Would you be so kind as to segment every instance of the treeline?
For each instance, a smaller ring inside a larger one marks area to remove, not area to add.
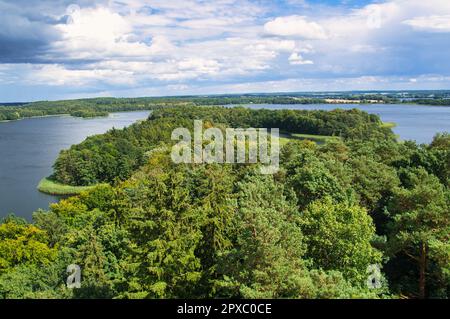
[[[36,102],[20,106],[6,106],[0,107],[0,120],[17,120],[23,118],[42,116],[67,114],[78,117],[86,117],[105,116],[112,112],[138,111],[141,110],[151,110],[167,106],[167,102],[155,103],[145,99],[122,99],[100,98],[98,99],[72,100],[62,101],[51,101]]]
[[[54,165],[53,179],[60,183],[76,186],[85,186],[105,182],[111,183],[128,178],[135,170],[144,164],[147,158],[145,153],[162,143],[171,144],[171,132],[178,127],[192,127],[194,119],[200,119],[229,127],[279,128],[283,132],[339,136],[345,139],[377,138],[395,140],[391,130],[381,126],[381,122],[378,116],[369,114],[356,109],[347,111],[337,110],[329,112],[322,111],[284,110],[253,110],[241,107],[232,108],[218,107],[187,107],[167,108],[155,110],[148,120],[131,126],[123,130],[112,130],[106,134],[87,138],[84,142],[61,152]]]
[[[382,122],[377,115],[367,113],[358,109],[347,110],[337,109],[332,111],[312,110],[285,110],[251,109],[243,107],[203,107],[201,108],[168,108],[159,110],[151,115],[150,119],[166,118],[170,117],[194,120],[195,119],[200,119],[212,121],[212,123],[221,123],[229,125],[231,127],[252,127],[275,128],[292,133],[312,134],[323,135],[338,136],[349,139],[356,138],[368,138],[373,135],[380,136],[387,138],[393,138],[392,130],[381,128]]]
[[[442,99],[438,99],[434,98],[432,99],[417,99],[413,100],[413,102],[419,104],[424,105],[443,106],[450,106],[450,98]]]
[[[228,105],[251,104],[317,104],[326,103],[324,99],[318,98],[297,97],[287,96],[222,96],[220,97],[193,97],[189,99],[189,100],[196,105]]]
[[[147,110],[152,110],[164,107],[180,106],[209,105],[248,104],[304,104],[325,103],[324,99],[306,98],[300,98],[280,96],[221,96],[217,97],[175,97],[121,98],[102,98],[56,101],[44,101],[25,104],[21,103],[17,104],[8,104],[0,107],[0,121],[5,120],[17,120],[22,118],[51,115],[67,114],[78,117],[85,117],[106,116],[108,113],[117,112]]]
[[[311,93],[305,94],[293,93],[273,95],[268,94],[252,95],[196,96],[164,97],[124,98],[102,98],[56,101],[44,101],[29,103],[11,103],[0,105],[0,120],[17,120],[23,118],[39,116],[67,114],[78,117],[84,117],[105,116],[111,112],[150,110],[158,109],[164,107],[182,106],[223,105],[266,104],[328,104],[327,99],[359,100],[363,103],[375,100],[385,104],[404,103],[430,105],[440,105],[449,106],[450,100],[442,97],[447,95],[436,93],[436,98],[423,98],[430,94],[420,93],[405,95],[410,98],[405,101],[400,93],[383,94],[331,93],[323,93],[313,97]]]
[[[99,187],[51,206],[50,210],[35,212],[33,225],[10,216],[0,224],[0,297],[9,298],[448,298],[450,286],[449,232],[450,228],[450,135],[438,134],[430,145],[418,145],[412,142],[396,143],[391,132],[380,128],[377,117],[354,111],[334,111],[327,115],[320,112],[259,111],[221,108],[182,108],[155,111],[149,120],[120,131],[114,130],[104,135],[93,137],[67,151],[66,155],[86,157],[75,169],[92,169],[101,162],[121,163],[130,173],[117,177],[125,181]],[[174,164],[170,157],[170,133],[175,126],[192,128],[192,119],[203,116],[204,126],[226,127],[234,123],[244,127],[275,122],[291,128],[293,119],[307,117],[325,130],[334,120],[368,128],[367,135],[351,134],[356,127],[336,130],[346,137],[320,145],[307,141],[292,140],[281,149],[280,170],[276,175],[260,175],[257,164]],[[81,289],[69,289],[65,286],[66,266],[75,263],[82,268]],[[126,164],[125,154],[137,162]],[[96,160],[95,153],[105,157]]]
[[[333,98],[351,100],[360,100],[362,104],[363,103],[365,102],[369,103],[369,101],[380,101],[380,103],[390,104],[394,104],[399,102],[400,101],[397,96],[393,95],[383,94],[374,94],[376,93],[368,94],[369,93],[363,94],[359,94],[353,93],[351,94],[339,94],[331,96],[328,98]]]

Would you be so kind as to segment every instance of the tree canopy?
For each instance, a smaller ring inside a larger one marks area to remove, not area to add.
[[[0,298],[205,298],[218,297],[241,298],[374,298],[419,297],[447,298],[450,286],[449,250],[450,216],[449,168],[450,138],[448,134],[438,134],[430,145],[418,145],[412,142],[399,143],[390,129],[383,127],[378,117],[357,110],[331,111],[252,110],[240,108],[179,106],[154,110],[149,119],[122,130],[112,130],[105,134],[91,137],[61,153],[55,164],[54,180],[73,185],[91,185],[107,182],[79,195],[64,199],[44,211],[35,212],[33,224],[11,216],[0,223]],[[203,119],[205,125],[219,127],[278,127],[285,132],[335,135],[341,138],[320,144],[292,139],[281,148],[280,170],[274,175],[261,175],[257,164],[175,164],[170,157],[172,129],[179,127],[193,129],[193,119]],[[82,270],[81,289],[68,289],[65,284],[68,264],[78,264]],[[382,287],[368,287],[368,271],[375,266],[382,269]]]

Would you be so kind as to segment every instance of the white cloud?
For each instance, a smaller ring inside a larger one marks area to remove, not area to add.
[[[422,78],[417,82],[410,82],[408,78],[398,77],[386,77],[363,76],[359,77],[351,77],[326,79],[318,78],[291,78],[273,81],[243,82],[230,84],[201,86],[193,84],[180,87],[176,87],[176,92],[172,91],[173,86],[157,87],[156,91],[152,88],[137,91],[133,92],[135,96],[143,96],[147,93],[155,95],[178,94],[206,94],[213,92],[220,94],[230,94],[272,92],[290,92],[313,91],[332,91],[355,90],[377,90],[430,89],[445,89],[450,83],[450,77],[426,77]]]
[[[81,7],[72,12],[72,24],[54,24],[47,26],[56,34],[31,64],[19,63],[5,69],[0,68],[0,82],[18,83],[98,88],[99,92],[146,87],[165,87],[187,91],[195,85],[207,85],[212,90],[217,88],[214,83],[242,83],[257,83],[259,79],[288,79],[296,76],[323,79],[333,87],[346,86],[345,78],[352,78],[355,85],[380,86],[383,78],[391,78],[396,74],[405,78],[401,83],[415,84],[408,79],[418,79],[417,85],[431,82],[420,77],[422,73],[435,74],[436,84],[450,72],[445,56],[450,50],[450,45],[445,40],[446,32],[450,32],[450,0],[384,0],[354,9],[345,7],[317,6],[311,2],[299,0],[285,0],[287,8],[268,1],[222,0],[211,1],[197,0],[112,0]],[[28,33],[32,28],[26,25],[26,19],[14,19],[16,28],[1,28],[4,14],[0,9],[0,35]],[[322,81],[304,80],[299,87],[311,88]],[[62,21],[65,10],[55,14],[53,9],[51,16],[57,21]],[[302,69],[302,75],[293,65],[309,65]],[[275,81],[273,85],[277,88],[288,82]],[[339,81],[326,80],[339,77]],[[422,34],[426,31],[434,34]]]
[[[293,16],[278,17],[266,23],[264,27],[265,32],[271,35],[290,37],[297,37],[307,39],[326,39],[327,37],[325,31],[322,26],[315,22],[308,21],[306,17],[302,16],[292,15]]]
[[[450,15],[434,15],[430,16],[426,16],[416,17],[415,18],[403,21],[403,23],[408,25],[416,29],[421,30],[432,32],[450,32]]]
[[[58,26],[61,30],[66,38],[73,40],[79,39],[81,40],[98,41],[103,43],[107,43],[119,40],[124,35],[132,31],[131,25],[121,16],[118,14],[113,12],[106,8],[99,7],[94,9],[81,9],[72,13],[72,18],[68,24],[63,24]]]
[[[295,52],[293,53],[292,53],[288,59],[289,63],[293,65],[303,65],[314,64],[314,62],[310,60],[305,60],[299,53]]]
[[[60,65],[33,65],[26,78],[26,82],[30,84],[48,85],[55,86],[85,86],[99,82],[114,85],[132,85],[136,83],[132,72],[124,70],[100,69],[87,69],[83,70],[77,69],[72,70]]]

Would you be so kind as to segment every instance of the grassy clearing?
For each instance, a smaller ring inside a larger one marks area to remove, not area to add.
[[[341,138],[336,136],[314,135],[310,134],[286,133],[281,133],[280,136],[280,145],[284,145],[288,143],[290,141],[295,139],[300,140],[309,140],[314,142],[318,144],[323,144],[329,141],[336,140],[340,140]]]
[[[382,126],[380,127],[389,128],[391,129],[396,127],[398,125],[394,122],[384,122],[380,125]]]
[[[283,146],[290,142],[291,140],[290,138],[282,136],[279,137],[280,146]]]
[[[302,134],[290,134],[294,137],[292,138],[303,139],[307,139],[316,142],[320,142],[324,143],[328,141],[335,140],[340,140],[341,138],[337,136],[328,136],[320,135]]]
[[[90,190],[96,187],[98,185],[90,186],[76,186],[66,185],[60,184],[47,178],[43,178],[38,184],[37,189],[41,192],[52,195],[76,195],[81,193],[81,192]]]

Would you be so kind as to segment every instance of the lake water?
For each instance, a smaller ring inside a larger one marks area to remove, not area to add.
[[[298,105],[286,105],[254,104],[245,106],[252,108],[283,109],[321,110],[332,110],[338,108],[347,109],[358,108],[372,114],[378,114],[384,122],[394,122],[398,125],[392,130],[399,136],[401,140],[414,140],[420,143],[430,143],[437,132],[450,132],[450,107],[425,106],[421,105],[393,104],[377,104],[359,105],[337,104],[320,104]]]
[[[149,112],[138,112],[112,113],[109,117],[88,119],[84,119],[67,116],[61,116],[25,119],[24,120],[0,123],[0,218],[12,213],[31,220],[31,213],[40,208],[47,209],[50,202],[56,202],[58,198],[37,192],[36,186],[43,177],[49,176],[52,172],[52,166],[60,151],[83,141],[87,136],[104,133],[113,127],[120,128],[128,126],[137,121],[148,117]]]
[[[83,141],[87,136],[104,133],[113,127],[122,128],[148,116],[150,112],[128,112],[126,113],[116,113],[104,118],[82,119],[65,116],[25,119],[20,121],[6,122],[0,123],[0,218],[12,212],[19,216],[31,219],[31,213],[39,208],[47,209],[50,202],[56,202],[58,198],[46,195],[37,191],[36,187],[40,180],[52,173],[52,166],[60,151]],[[316,104],[312,105],[247,105],[251,108],[285,109],[330,110],[337,108],[351,109],[356,107],[371,113],[378,114],[384,122],[396,122],[398,126],[393,130],[403,139],[411,139],[421,143],[429,143],[437,132],[450,131],[450,107],[442,107],[407,105],[341,105]]]

